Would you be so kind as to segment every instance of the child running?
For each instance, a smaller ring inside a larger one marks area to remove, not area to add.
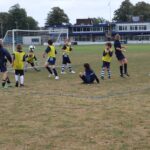
[[[69,56],[71,51],[72,51],[72,49],[71,44],[69,39],[67,39],[62,49],[63,50],[62,63],[62,67],[61,74],[66,74],[65,69],[68,68],[70,73],[74,73],[73,74],[76,72],[72,70],[71,61]]]
[[[11,65],[12,63],[12,59],[10,54],[4,47],[3,49],[2,41],[0,41],[0,73],[4,74],[2,76],[2,88],[7,88],[6,83],[9,84],[10,84],[10,81],[8,76],[7,67],[6,62],[7,64],[7,59],[10,63]]]
[[[22,47],[19,43],[19,45],[17,45],[16,49],[17,49],[13,54],[13,67],[15,70],[15,75],[16,85],[14,86],[18,87],[20,85],[20,87],[23,87],[24,85],[24,67],[25,57],[25,53],[22,49]],[[19,77],[20,79],[20,84],[19,82]]]
[[[91,68],[89,64],[87,63],[85,63],[84,66],[85,72],[83,73],[81,73],[80,72],[79,77],[82,79],[83,83],[87,84],[91,84],[94,83],[95,79],[97,83],[99,83],[99,79],[98,78],[94,72]]]
[[[49,77],[54,74],[55,75],[55,79],[58,80],[59,78],[59,77],[55,68],[56,58],[57,51],[56,50],[54,44],[53,46],[53,41],[52,40],[48,40],[48,46],[43,55],[43,58],[45,58],[46,53],[48,56],[48,58],[45,64],[45,68],[47,69],[49,73]],[[50,68],[49,66],[50,64]],[[52,67],[52,71],[51,69]]]
[[[36,47],[32,45],[30,46],[29,47],[29,52],[26,56],[26,62],[25,67],[25,71],[27,71],[27,67],[29,63],[33,69],[34,68],[35,71],[41,71],[36,67],[37,65],[37,59],[34,53],[35,48]]]
[[[108,78],[111,79],[111,75],[110,64],[113,54],[113,50],[110,48],[112,48],[112,44],[110,43],[106,43],[105,46],[105,50],[103,51],[103,55],[102,60],[103,62],[101,74],[101,79],[104,80],[105,75],[105,71],[109,72],[108,73]]]

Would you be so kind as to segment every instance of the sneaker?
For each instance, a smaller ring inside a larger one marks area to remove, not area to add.
[[[17,88],[19,85],[18,80],[15,85]]]
[[[55,80],[59,80],[59,76],[57,76],[56,75]]]
[[[125,78],[123,74],[121,74],[120,77]]]
[[[61,71],[61,74],[66,74],[66,72],[65,71]]]
[[[50,74],[49,73],[48,78],[51,78],[52,74]]]
[[[20,84],[20,87],[24,87],[24,84]]]
[[[130,75],[127,73],[124,74],[129,77]]]
[[[75,74],[75,71],[72,70],[70,73]]]

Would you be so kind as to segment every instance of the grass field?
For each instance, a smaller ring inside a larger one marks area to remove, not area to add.
[[[150,148],[150,67],[150,45],[128,45],[128,50],[125,55],[129,58],[129,72],[131,76],[129,78],[123,79],[119,77],[119,65],[114,55],[111,68],[112,72],[112,79],[108,80],[100,81],[100,84],[86,85],[82,85],[77,73],[83,70],[83,63],[88,62],[99,76],[99,74],[101,67],[101,58],[103,47],[97,45],[95,46],[75,46],[71,56],[74,69],[77,74],[72,74],[60,75],[60,80],[56,81],[52,78],[48,79],[48,73],[44,68],[38,73],[31,70],[28,71],[25,76],[25,88],[18,88],[0,89],[0,150],[149,150]],[[36,53],[40,60],[40,65],[43,65],[45,60],[41,56],[44,49],[43,47],[38,47]],[[59,67],[61,64],[61,52],[58,49],[57,63]],[[11,79],[14,83],[14,78],[13,74],[10,74]],[[59,74],[60,72],[60,68],[58,68]]]

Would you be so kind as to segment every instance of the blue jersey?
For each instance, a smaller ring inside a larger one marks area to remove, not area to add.
[[[10,54],[5,48],[1,47],[0,50],[0,64],[1,66],[5,64],[6,64],[6,60],[7,60],[11,63],[12,63],[12,59]]]
[[[93,81],[97,79],[97,77],[93,71],[94,70],[85,70],[85,77],[88,83],[90,83],[95,82]]]
[[[121,44],[119,40],[116,40],[114,43],[115,53],[118,54],[122,53],[123,52],[116,49],[119,48],[121,49]]]

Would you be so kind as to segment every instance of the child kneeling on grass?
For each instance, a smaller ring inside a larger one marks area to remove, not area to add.
[[[85,63],[84,66],[85,72],[84,73],[80,73],[79,76],[83,81],[83,83],[88,84],[90,84],[94,83],[95,79],[97,83],[99,83],[99,79],[98,78],[94,72],[91,68],[89,64],[87,63]]]

